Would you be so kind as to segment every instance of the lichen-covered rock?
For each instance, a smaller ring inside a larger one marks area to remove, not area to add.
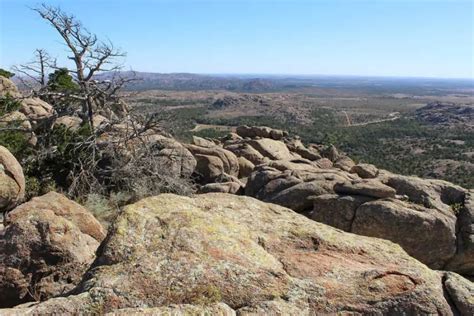
[[[25,190],[25,180],[22,167],[8,149],[0,145],[0,211],[8,210],[14,207],[24,198]]]
[[[28,216],[29,212],[34,211],[44,211],[48,210],[53,212],[57,216],[63,217],[73,223],[84,234],[88,235],[96,240],[100,242],[106,237],[106,231],[90,212],[85,208],[79,204],[67,198],[63,195],[53,191],[41,196],[33,198],[28,202],[22,204],[7,214],[5,221],[7,225],[16,221],[21,218]]]
[[[7,223],[4,230],[0,261],[0,307],[10,307],[27,301],[42,300],[68,292],[78,284],[84,273],[95,258],[95,252],[100,242],[105,237],[105,231],[89,212],[77,204],[56,193],[50,193],[21,205],[8,214]]]
[[[206,194],[190,198],[165,194],[156,197],[148,198],[126,207],[116,220],[98,253],[98,258],[81,283],[71,295],[52,299],[36,305],[22,306],[6,312],[90,314],[114,312],[129,308],[165,308],[173,304],[203,304],[215,307],[218,302],[227,313],[227,307],[246,316],[253,313],[314,314],[345,313],[374,314],[436,314],[451,315],[452,311],[443,294],[441,276],[409,256],[398,246],[390,242],[346,233],[308,219],[282,207],[266,203],[247,197],[223,194]]]
[[[181,316],[190,315],[188,316],[196,315],[194,316],[202,315],[235,316],[236,312],[227,305],[223,303],[214,303],[212,304],[199,305],[185,304],[181,304],[179,305],[175,304],[167,306],[162,307],[146,308],[127,308],[114,311],[106,314],[106,316],[118,316],[141,315],[147,316],[166,315]]]

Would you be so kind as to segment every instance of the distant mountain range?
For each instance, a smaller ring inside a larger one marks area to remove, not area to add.
[[[267,92],[311,88],[339,89],[362,90],[366,92],[381,93],[411,93],[436,94],[446,89],[474,93],[474,81],[467,79],[449,79],[415,78],[377,77],[337,76],[280,75],[251,74],[247,75],[235,74],[208,74],[172,73],[168,74],[145,72],[121,72],[122,76],[135,76],[138,80],[128,85],[127,89],[138,90],[163,89],[176,90],[225,90],[243,92]]]
[[[422,78],[374,77],[351,76],[293,75],[237,74],[203,74],[181,73],[160,73],[123,71],[118,74],[122,77],[133,77],[137,79],[126,86],[127,90],[151,90],[155,89],[174,90],[224,90],[240,92],[266,92],[312,88],[356,90],[372,93],[409,93],[431,95],[435,95],[442,91],[444,94],[448,89],[462,93],[474,93],[474,81],[469,79],[444,79]],[[113,78],[117,73],[102,73],[95,78],[102,80]],[[21,84],[17,77],[12,78],[21,88]]]

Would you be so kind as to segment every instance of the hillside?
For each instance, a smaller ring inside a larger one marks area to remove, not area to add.
[[[359,82],[355,81],[340,88],[302,87],[298,89],[263,93],[246,93],[217,90],[187,91],[152,90],[142,91],[128,99],[134,111],[141,113],[156,113],[164,117],[171,116],[173,120],[165,119],[164,123],[177,138],[189,141],[193,131],[202,136],[220,136],[240,125],[264,125],[290,131],[301,136],[304,141],[336,145],[352,156],[357,161],[375,164],[393,172],[451,181],[470,188],[474,187],[474,135],[471,111],[474,99],[470,90],[462,92],[447,85],[436,90],[437,94],[426,94],[426,87],[417,87],[414,94],[375,93],[372,88],[349,88]],[[391,89],[389,85],[377,88],[385,91]]]

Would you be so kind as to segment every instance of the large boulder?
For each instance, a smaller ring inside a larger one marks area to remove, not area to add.
[[[265,138],[254,140],[249,141],[249,144],[264,156],[272,160],[290,160],[297,157],[288,150],[287,146],[283,142],[271,139]]]
[[[31,131],[32,126],[27,117],[22,113],[18,111],[13,111],[11,112],[6,114],[0,117],[0,126],[7,126],[11,124],[17,124],[17,126],[22,128],[23,130],[27,131]]]
[[[194,156],[198,155],[205,156],[213,156],[217,158],[222,161],[223,169],[223,173],[233,176],[238,176],[239,172],[239,162],[237,156],[231,152],[227,150],[217,146],[211,148],[203,147],[195,145],[186,144],[185,146]]]
[[[151,151],[155,160],[162,168],[162,170],[166,170],[170,174],[179,176],[185,178],[189,178],[196,168],[197,162],[191,152],[180,143],[174,139],[156,134],[144,139],[151,145]]]
[[[34,125],[40,121],[45,120],[51,118],[55,115],[55,110],[51,105],[44,101],[38,98],[27,98],[22,100],[21,105],[20,112],[26,115],[32,124]]]
[[[8,149],[0,145],[0,211],[9,210],[14,207],[24,198],[25,192],[25,180],[22,167]]]
[[[387,239],[399,244],[406,251],[412,256],[434,269],[439,269],[443,268],[456,252],[456,217],[452,214],[443,214],[436,210],[425,208],[421,206],[392,199],[394,200],[378,200],[366,203],[357,208],[351,231],[356,234]]]
[[[373,200],[373,198],[357,195],[348,195],[327,194],[323,195],[312,197],[310,198],[313,202],[313,209],[309,216],[310,218],[314,220],[348,232],[352,232],[352,225],[356,215],[357,208],[364,203]]]
[[[316,180],[314,181],[297,183],[282,190],[279,190],[273,194],[265,196],[262,200],[268,202],[274,203],[280,205],[290,208],[298,212],[302,212],[310,210],[313,204],[310,198],[312,196],[316,196],[332,192],[332,188],[331,184],[326,183]]]
[[[211,183],[215,181],[222,175],[225,173],[223,161],[216,156],[199,154],[195,154],[194,156],[197,162],[196,169],[195,167],[195,172],[199,177],[202,182],[207,183]]]
[[[441,276],[405,253],[399,246],[388,241],[349,234],[308,219],[288,209],[249,198],[225,194],[206,194],[191,198],[165,194],[143,200],[124,208],[111,228],[108,237],[100,247],[94,266],[85,276],[73,293],[34,305],[20,306],[7,312],[42,314],[47,313],[91,314],[123,311],[127,313],[153,308],[155,312],[168,311],[167,306],[175,305],[186,306],[199,304],[210,306],[210,313],[265,314],[348,314],[407,315],[430,314],[452,315],[453,311],[444,296]]]
[[[427,179],[422,179],[417,177],[389,174],[385,174],[378,177],[387,185],[395,189],[398,195],[406,195],[411,202],[423,205],[428,208],[436,208],[440,210],[451,211],[452,204],[462,203],[466,192],[463,188],[446,181]]]
[[[79,283],[83,275],[95,258],[95,252],[105,235],[105,231],[90,213],[79,205],[56,193],[49,193],[21,205],[8,214],[7,223],[4,232],[0,260],[0,307],[10,307],[24,302],[43,300],[66,293]]]
[[[22,204],[6,215],[5,222],[8,225],[19,220],[20,218],[27,217],[32,210],[37,211],[44,211],[48,210],[53,212],[57,216],[63,217],[75,225],[79,229],[81,233],[88,235],[96,240],[100,242],[106,237],[106,231],[90,212],[85,208],[79,204],[56,192],[52,191],[39,197],[35,197],[28,202]]]

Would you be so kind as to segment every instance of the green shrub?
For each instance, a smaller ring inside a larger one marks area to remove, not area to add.
[[[21,102],[18,100],[12,97],[11,95],[7,94],[6,96],[0,97],[0,116],[19,110],[21,106]]]
[[[15,74],[6,70],[2,68],[0,68],[0,76],[7,77],[5,78],[10,78],[14,76]]]

